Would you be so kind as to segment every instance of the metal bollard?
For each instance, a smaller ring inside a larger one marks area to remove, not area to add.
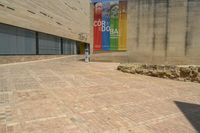
[[[85,62],[88,63],[90,62],[90,58],[89,49],[87,47],[85,50]]]

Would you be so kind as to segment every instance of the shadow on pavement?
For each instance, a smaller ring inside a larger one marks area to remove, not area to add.
[[[176,105],[182,112],[187,119],[191,124],[197,131],[198,132],[200,132],[200,105],[188,103],[176,101],[174,101]]]

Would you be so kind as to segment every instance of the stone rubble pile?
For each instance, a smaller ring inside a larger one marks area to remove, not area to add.
[[[181,66],[163,65],[158,65],[140,64],[120,64],[117,69],[123,72],[134,74],[138,74],[150,76],[162,78],[172,79],[174,80],[187,81],[196,82],[200,83],[200,66]]]

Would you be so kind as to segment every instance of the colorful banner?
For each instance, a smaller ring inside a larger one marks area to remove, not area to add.
[[[102,48],[102,7],[103,9],[102,4],[103,3],[99,2],[95,4],[94,7],[94,50],[97,51],[101,50]]]
[[[91,1],[94,3],[94,51],[98,51],[102,50],[106,51],[113,50],[111,51],[122,50],[126,50],[127,36],[127,0],[95,0]]]

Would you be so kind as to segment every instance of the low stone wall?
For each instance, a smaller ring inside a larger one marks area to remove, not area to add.
[[[91,55],[91,62],[111,62],[124,63],[128,62],[128,57],[127,52],[103,52],[101,53],[95,53]]]
[[[120,64],[117,69],[123,72],[135,74],[139,74],[156,77],[163,78],[171,79],[175,80],[186,81],[196,82],[200,83],[200,66],[179,66],[161,65],[156,65],[138,64]]]
[[[81,55],[33,55],[25,56],[21,55],[23,56],[0,56],[0,64],[7,64],[14,63],[25,62],[34,61],[41,60],[61,58],[64,57],[62,58],[67,57],[64,59],[70,60],[68,61],[73,60],[78,60],[83,59],[83,56]]]

